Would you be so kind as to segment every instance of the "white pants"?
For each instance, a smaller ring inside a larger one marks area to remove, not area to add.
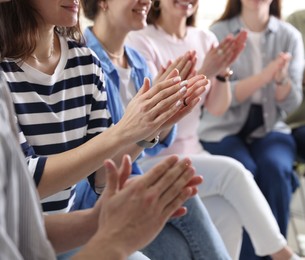
[[[138,251],[137,251],[131,255],[126,259],[128,260],[150,260],[150,259],[140,252]]]
[[[208,210],[213,221],[223,239],[223,240],[232,259],[238,259],[240,251],[242,239],[242,227],[244,227],[250,236],[253,246],[257,255],[261,256],[273,254],[283,248],[288,243],[281,234],[279,228],[268,204],[260,190],[256,184],[251,173],[240,163],[236,160],[229,157],[213,155],[202,153],[203,154],[181,156],[190,158],[197,174],[202,175],[204,179],[203,184],[199,186],[199,194]],[[147,157],[140,160],[139,164],[145,172],[165,157]]]

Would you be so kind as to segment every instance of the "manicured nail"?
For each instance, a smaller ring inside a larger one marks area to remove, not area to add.
[[[179,100],[176,102],[176,106],[178,107],[181,106],[182,102],[183,101]]]
[[[179,76],[175,76],[177,77],[173,78],[173,82],[176,82],[174,83],[181,81],[181,77]]]
[[[185,80],[181,82],[180,85],[182,87],[187,85],[189,83],[187,82],[189,81]]]
[[[183,87],[179,90],[179,92],[184,93],[188,90],[187,89],[185,86]]]

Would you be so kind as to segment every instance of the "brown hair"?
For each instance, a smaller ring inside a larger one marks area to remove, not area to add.
[[[82,5],[83,12],[85,16],[85,17],[93,21],[96,17],[98,13],[99,9],[99,7],[98,5],[100,1],[104,1],[102,0],[80,0],[81,5]]]
[[[156,23],[156,22],[160,16],[161,12],[160,5],[160,0],[153,0],[152,3],[152,7],[151,7],[147,17],[147,23],[155,25]],[[196,22],[196,16],[198,8],[197,9],[191,16],[187,18],[186,23],[187,26],[195,26]]]
[[[19,59],[25,60],[36,48],[36,42],[39,37],[38,28],[38,19],[39,15],[35,9],[30,5],[28,0],[11,0],[10,2],[0,3],[0,52],[1,58],[5,57]],[[60,27],[56,26],[54,30],[62,36],[70,37],[80,43],[84,43],[79,23],[72,27]]]
[[[241,12],[241,6],[242,8],[241,0],[228,0],[224,11],[220,18],[215,21],[216,22],[225,20],[230,19],[240,14]],[[273,0],[270,6],[269,13],[269,14],[281,19],[281,0]]]

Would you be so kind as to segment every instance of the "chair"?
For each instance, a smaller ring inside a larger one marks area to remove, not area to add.
[[[305,227],[305,160],[298,158],[295,163],[294,169],[298,176],[300,183],[300,185],[298,189],[295,193],[295,195],[294,199],[297,199],[299,203],[298,202],[299,207],[298,208],[294,207],[291,208],[290,218],[291,224],[295,239],[297,247],[298,252],[297,253],[302,256],[305,256],[305,228],[302,232],[300,229],[300,223],[304,222],[303,223]]]

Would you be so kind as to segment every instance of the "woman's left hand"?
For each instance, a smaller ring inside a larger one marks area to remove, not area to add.
[[[220,75],[224,74],[223,72],[227,71],[227,69],[236,59],[245,47],[245,43],[247,38],[247,31],[242,31],[235,37],[229,35],[216,47],[212,46],[205,58],[201,68],[200,72],[207,76],[209,78],[213,77],[220,74]]]

